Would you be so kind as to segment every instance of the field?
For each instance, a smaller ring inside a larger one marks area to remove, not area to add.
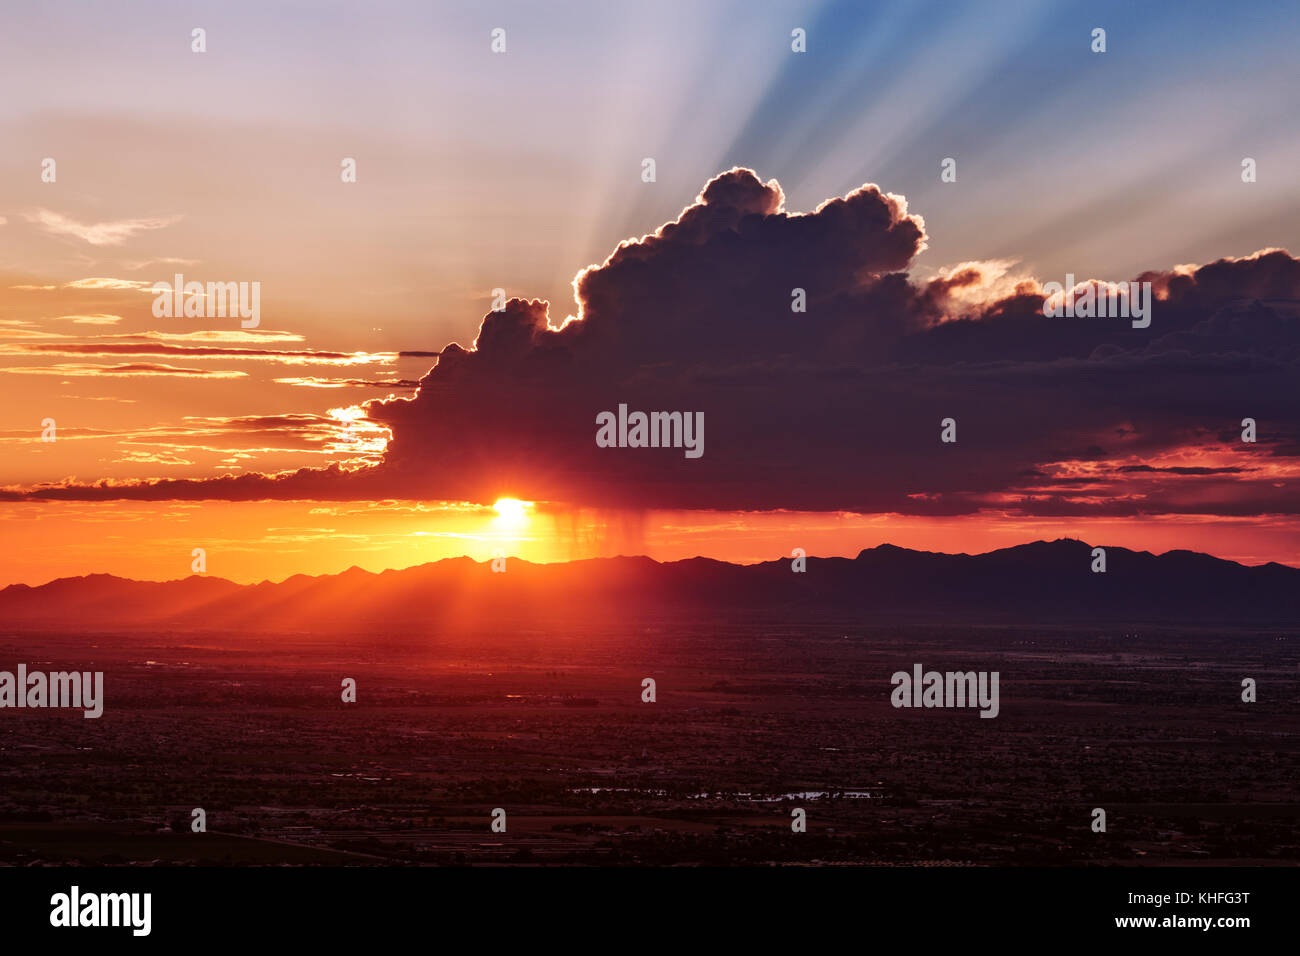
[[[1296,707],[1300,638],[1290,633],[975,628],[873,629],[851,621],[693,621],[664,618],[595,626],[409,636],[191,633],[69,635],[6,633],[0,640],[0,666],[104,671],[105,715],[89,721],[78,711],[0,710],[0,863],[435,864],[471,865],[852,863],[881,865],[1290,864],[1300,863],[1300,708]],[[928,669],[999,671],[1000,714],[987,720],[972,709],[894,709],[889,675],[917,663]],[[342,679],[357,680],[357,703],[340,701]],[[1244,677],[1258,681],[1258,702],[1240,700]],[[205,810],[207,832],[190,832],[192,809]],[[1091,830],[1093,808],[1106,810],[1106,833]],[[806,810],[807,832],[791,831],[795,808]],[[656,681],[656,702],[642,702],[642,680]],[[490,828],[495,808],[506,811],[505,833]]]

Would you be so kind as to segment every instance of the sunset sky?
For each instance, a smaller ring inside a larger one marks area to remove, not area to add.
[[[501,552],[543,562],[618,553],[756,561],[806,552],[849,555],[880,543],[967,553],[1062,535],[1157,552],[1187,547],[1244,562],[1300,561],[1300,208],[1299,5],[1290,3],[897,3],[20,3],[5,9],[0,110],[0,585],[100,571],[156,580],[190,574],[191,548],[206,548],[209,573],[243,582]],[[1111,318],[1043,318],[1041,284],[1076,279],[1152,281],[1157,298],[1148,330]],[[704,411],[706,453],[595,447],[595,415],[618,407]],[[242,329],[238,317],[155,318],[150,287],[179,273],[198,282],[260,282],[260,325]],[[939,421],[957,418],[958,443],[939,444]],[[1258,443],[1239,440],[1244,416],[1258,419]],[[792,288],[807,289],[808,312],[791,313]],[[1090,52],[1092,28],[1107,29],[1107,52]],[[807,53],[791,52],[793,28],[807,30]],[[356,159],[357,183],[340,181],[343,158]],[[193,28],[206,30],[207,53],[191,52]],[[1242,158],[1256,160],[1257,182],[1242,182]],[[944,158],[956,158],[956,182],[939,179]],[[496,27],[506,30],[507,52],[489,48]],[[56,181],[42,182],[43,159],[56,160]],[[41,441],[43,420],[55,419],[57,440]],[[491,313],[494,288],[513,301]]]

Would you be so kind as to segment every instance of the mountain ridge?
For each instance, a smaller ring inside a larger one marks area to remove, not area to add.
[[[457,623],[690,612],[702,615],[750,610],[783,615],[869,615],[872,619],[971,623],[1148,621],[1162,623],[1240,623],[1300,626],[1300,570],[1274,562],[1256,567],[1181,549],[1159,554],[1107,546],[1107,572],[1092,572],[1092,545],[1074,538],[1030,542],[975,555],[911,550],[887,543],[862,550],[854,557],[807,557],[805,571],[795,574],[790,557],[741,566],[700,556],[663,563],[644,556],[615,556],[541,565],[509,557],[505,574],[464,556],[375,573],[355,566],[341,572],[243,585],[203,574],[152,583],[101,573],[59,578],[38,586],[15,584],[0,590],[0,625],[14,627],[138,629],[159,627],[264,629],[431,628]]]

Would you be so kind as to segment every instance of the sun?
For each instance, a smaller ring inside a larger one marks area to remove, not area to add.
[[[501,498],[496,501],[493,507],[502,523],[512,526],[520,525],[526,522],[528,518],[528,510],[534,503],[512,498]]]

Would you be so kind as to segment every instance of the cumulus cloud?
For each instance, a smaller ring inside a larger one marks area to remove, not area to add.
[[[964,262],[923,281],[908,274],[926,243],[925,224],[902,199],[870,184],[803,214],[787,212],[779,184],[735,168],[713,179],[675,221],[619,247],[573,280],[578,314],[558,322],[543,301],[516,299],[484,318],[473,345],[444,347],[414,396],[368,402],[369,421],[392,432],[381,461],[373,467],[310,469],[276,475],[59,487],[56,496],[491,500],[501,495],[606,507],[837,510],[946,514],[986,511],[1047,515],[1236,514],[1295,513],[1300,504],[1300,399],[1294,386],[1300,366],[1300,262],[1280,250],[1142,276],[1157,294],[1149,329],[1119,319],[1043,317],[1041,285],[1006,262]],[[704,456],[689,460],[680,449],[600,448],[595,441],[597,415],[623,403],[631,410],[702,412]],[[1246,415],[1259,421],[1260,442],[1243,445],[1234,431]],[[957,419],[957,444],[940,442],[941,419]],[[791,311],[799,289],[807,311]]]

